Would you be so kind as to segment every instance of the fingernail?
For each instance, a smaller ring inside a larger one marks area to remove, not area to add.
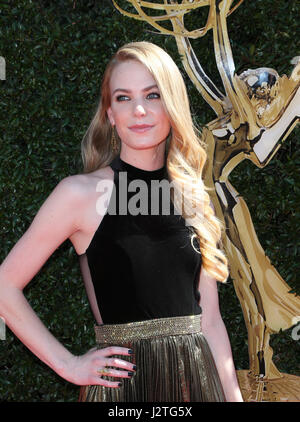
[[[121,381],[120,383],[119,381],[118,386],[121,387],[122,385]]]
[[[137,369],[136,365],[133,365],[133,368],[131,369],[136,370]]]
[[[128,376],[133,376],[134,374],[134,372],[130,371],[128,371]]]
[[[133,354],[133,350],[132,349],[128,349],[128,353],[131,354]]]

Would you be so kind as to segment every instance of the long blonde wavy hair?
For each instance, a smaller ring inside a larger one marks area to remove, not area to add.
[[[95,114],[82,141],[82,156],[84,167],[84,172],[88,173],[109,165],[118,153],[113,151],[111,146],[112,128],[107,115],[107,110],[111,105],[110,82],[110,77],[114,68],[121,62],[129,60],[136,60],[143,64],[152,75],[158,86],[163,104],[170,120],[171,130],[166,143],[166,164],[169,180],[174,188],[174,192],[171,196],[175,207],[185,219],[187,224],[192,227],[191,243],[194,249],[194,238],[198,240],[202,257],[202,265],[209,275],[219,281],[226,282],[229,274],[227,259],[221,247],[222,223],[215,215],[211,206],[208,190],[204,185],[202,179],[202,173],[207,157],[204,144],[199,131],[193,123],[185,83],[178,68],[170,56],[162,49],[154,44],[142,41],[127,44],[120,48],[107,65],[102,81],[100,101]],[[116,133],[120,151],[121,142]],[[184,211],[181,207],[184,202]]]

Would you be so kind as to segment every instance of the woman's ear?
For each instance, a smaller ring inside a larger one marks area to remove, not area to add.
[[[111,108],[110,106],[107,110],[107,115],[109,119],[112,126],[116,125],[115,124],[114,118],[113,117],[113,113],[111,109]]]

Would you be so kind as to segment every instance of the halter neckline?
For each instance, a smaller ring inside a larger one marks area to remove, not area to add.
[[[127,172],[127,177],[130,179],[140,179],[146,181],[157,180],[161,180],[167,176],[166,168],[166,164],[159,169],[153,170],[145,170],[134,166],[122,160],[118,154],[113,160],[110,165],[113,169],[119,172]]]

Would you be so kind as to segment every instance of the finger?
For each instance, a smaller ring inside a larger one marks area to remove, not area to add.
[[[105,366],[110,366],[117,367],[125,369],[132,371],[133,369],[135,372],[136,368],[136,365],[132,364],[131,362],[125,361],[121,359],[117,358],[109,358],[105,359]]]
[[[122,382],[118,381],[109,381],[102,378],[98,376],[99,377],[95,377],[95,381],[94,379],[93,385],[101,385],[107,387],[116,388],[120,388],[122,386]]]
[[[134,372],[130,371],[121,370],[117,370],[110,368],[105,368],[105,374],[104,372],[103,374],[101,369],[96,372],[102,377],[107,376],[126,378],[131,378],[134,374]]]
[[[110,346],[102,349],[100,349],[101,355],[107,356],[114,355],[124,355],[129,356],[133,354],[133,353],[132,349],[116,346]]]

